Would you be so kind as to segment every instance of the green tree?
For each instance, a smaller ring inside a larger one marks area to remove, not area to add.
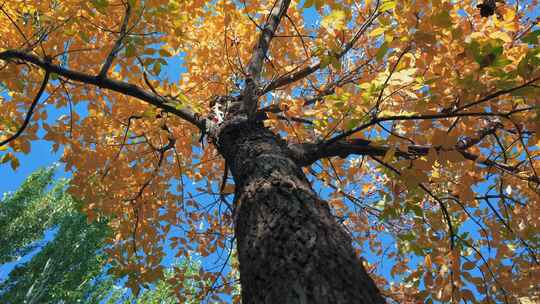
[[[1,263],[12,262],[34,250],[40,249],[29,262],[19,265],[10,273],[9,278],[0,284],[0,303],[80,303],[86,298],[96,298],[100,293],[91,294],[112,283],[100,275],[107,258],[103,252],[104,240],[110,233],[104,220],[98,220],[88,224],[86,216],[77,209],[80,203],[65,192],[66,180],[53,181],[54,167],[45,169],[41,169],[30,175],[16,192],[5,194],[0,204],[0,228],[3,232],[0,236],[0,259]],[[56,230],[53,239],[40,248],[45,232]]]
[[[111,231],[107,225],[107,221],[102,219],[89,223],[86,214],[80,211],[80,203],[66,192],[67,180],[54,181],[54,168],[50,167],[33,172],[15,193],[6,193],[0,203],[0,228],[3,232],[0,236],[0,264],[15,261],[35,250],[40,250],[28,262],[18,266],[10,273],[9,278],[0,284],[0,303],[107,303],[168,304],[177,303],[179,297],[184,297],[184,303],[196,304],[202,302],[194,296],[197,290],[209,286],[212,282],[197,280],[201,264],[195,257],[178,261],[166,271],[164,277],[138,295],[133,295],[120,282],[117,277],[105,273],[109,267],[105,241]],[[51,240],[41,247],[46,232],[57,231]],[[179,271],[186,279],[180,283],[172,280]]]

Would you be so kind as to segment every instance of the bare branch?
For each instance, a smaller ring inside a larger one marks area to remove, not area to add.
[[[128,119],[123,138],[118,151],[113,159],[109,164],[109,165],[105,170],[101,178],[103,180],[108,174],[113,164],[119,157],[122,151],[122,150],[126,144],[126,142],[131,124],[132,120],[142,118],[142,116],[133,115],[128,118]]]

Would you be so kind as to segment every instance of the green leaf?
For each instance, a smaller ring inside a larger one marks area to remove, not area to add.
[[[330,62],[333,68],[337,70],[339,70],[341,67],[341,62],[338,58],[334,56],[330,56]]]
[[[108,0],[94,0],[90,1],[93,7],[101,13],[106,13],[106,10],[108,6]]]
[[[376,59],[379,61],[381,61],[387,53],[389,49],[388,44],[386,42],[382,44],[377,51],[376,55]]]
[[[79,36],[83,42],[88,43],[90,40],[88,34],[84,31],[79,31]]]
[[[475,60],[482,68],[490,66],[497,62],[498,57],[503,53],[503,40],[493,39],[481,44],[475,40],[465,46],[466,50],[472,55]],[[500,62],[501,64],[505,62]]]
[[[385,163],[386,163],[390,162],[393,158],[397,150],[395,146],[393,146],[389,149],[388,149],[384,156],[383,161]]]
[[[408,233],[406,234],[398,235],[398,238],[404,241],[411,241],[416,239],[415,235],[412,233]]]
[[[160,74],[162,65],[158,62],[157,62],[153,65],[152,72],[154,75],[158,75]]]
[[[410,207],[409,208],[416,216],[421,217],[423,216],[423,209],[419,206],[416,204],[412,204],[408,206]]]
[[[126,45],[125,52],[126,57],[131,57],[135,56],[135,52],[136,50],[134,45],[135,44],[129,43]]]
[[[523,77],[527,77],[528,76],[536,70],[539,65],[540,67],[540,59],[538,56],[540,53],[540,48],[537,48],[532,50],[528,52],[526,56],[519,62],[517,70],[518,74]]]
[[[349,130],[354,128],[359,125],[359,123],[362,121],[359,119],[352,119],[348,121],[346,127]]]
[[[531,32],[524,36],[521,40],[529,44],[538,44],[539,42],[540,33],[540,29]]]
[[[331,64],[331,56],[325,55],[321,56],[320,57],[320,67],[323,68],[324,68]]]
[[[150,108],[146,110],[145,110],[142,115],[143,116],[147,118],[148,118],[152,119],[156,117],[156,112],[154,108]]]
[[[513,91],[509,94],[512,96],[519,97],[528,97],[533,98],[539,96],[540,96],[540,88],[539,88],[528,86],[529,87],[524,87]]]
[[[506,58],[502,57],[498,57],[492,64],[493,67],[497,67],[499,68],[504,67],[512,63],[512,61]]]

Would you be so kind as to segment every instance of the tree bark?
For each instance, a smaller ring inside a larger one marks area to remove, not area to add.
[[[317,196],[302,170],[295,160],[294,154],[280,137],[256,122],[227,122],[219,133],[217,147],[228,163],[236,184],[235,197],[235,232],[239,257],[243,303],[285,303],[385,303],[376,286],[365,270],[360,259],[355,256],[350,237],[336,221],[327,203]]]

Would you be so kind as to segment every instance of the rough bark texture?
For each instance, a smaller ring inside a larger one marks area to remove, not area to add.
[[[359,260],[354,254],[350,238],[331,214],[328,204],[317,196],[299,165],[295,163],[294,158],[284,141],[260,124],[252,122],[229,122],[219,134],[218,149],[228,162],[236,183],[235,204],[235,231],[238,247],[243,303],[385,303],[379,292]]]

